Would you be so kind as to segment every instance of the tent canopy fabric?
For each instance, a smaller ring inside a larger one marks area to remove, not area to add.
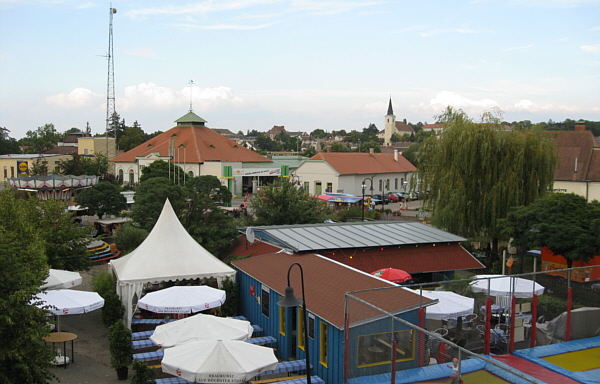
[[[75,272],[71,271],[55,269],[49,269],[49,275],[44,282],[44,284],[39,288],[44,290],[49,289],[59,289],[70,288],[82,284],[82,277],[79,272]]]
[[[499,296],[509,296],[513,294],[518,298],[532,298],[535,287],[535,295],[541,295],[545,291],[543,286],[530,280],[522,278],[502,275],[477,275],[473,278],[477,280],[470,283],[473,291],[487,293],[489,279],[489,295],[494,297]]]
[[[186,314],[199,312],[220,306],[226,301],[226,291],[208,286],[175,286],[152,292],[147,294],[138,301],[137,306],[142,309],[157,313],[169,313]]]
[[[426,312],[426,316],[428,320],[444,320],[468,315],[474,313],[474,307],[475,299],[463,296],[450,291],[435,291],[423,290],[423,296],[432,299],[436,299],[440,300],[437,304],[427,307]],[[419,290],[414,292],[418,294]]]
[[[183,378],[189,381],[203,383],[243,383],[251,379],[264,370],[271,370],[277,367],[278,361],[272,348],[260,346],[240,341],[218,340],[200,340],[164,349],[164,356],[161,363],[163,372]]]
[[[231,318],[226,318],[203,314],[196,314],[196,315],[158,326],[150,337],[150,340],[162,348],[165,348],[197,340],[233,340],[246,341],[253,333],[253,328],[249,321]]]
[[[153,283],[192,279],[215,278],[220,287],[223,280],[235,277],[235,270],[221,261],[205,249],[189,235],[177,217],[168,199],[167,199],[159,218],[152,230],[144,241],[132,252],[118,259],[111,260],[110,265],[116,277],[117,283],[117,291],[126,309],[127,323],[130,326],[134,308],[134,296],[140,297],[145,283]]]

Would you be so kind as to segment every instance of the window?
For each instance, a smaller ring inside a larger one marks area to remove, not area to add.
[[[390,364],[391,361],[393,341],[396,340],[396,362],[400,362],[410,360],[414,360],[415,342],[415,333],[412,329],[393,332],[394,337],[392,341],[392,333],[389,332],[359,336],[358,343],[358,366],[359,368],[377,365]]]
[[[4,177],[6,180],[8,173],[8,171],[7,166],[4,166]]]
[[[118,173],[118,178],[121,183],[123,182],[123,179],[124,173],[122,169],[120,169]]]
[[[286,311],[287,307],[279,306],[279,333],[284,336],[285,336],[286,332],[285,331],[285,321]],[[280,300],[284,298],[280,296]]]
[[[129,173],[129,184],[132,185],[134,184],[134,174],[133,170],[130,170]]]
[[[262,291],[261,300],[261,310],[262,314],[268,318],[270,317],[270,291],[268,287],[263,285],[261,291]]]
[[[304,189],[307,193],[309,190],[309,182],[304,182]]]
[[[378,185],[379,183],[379,191],[382,191],[383,185],[383,180],[380,179]]]
[[[320,363],[327,367],[328,349],[328,324],[322,321],[320,323]]]
[[[327,184],[327,188],[326,192],[332,193],[333,192],[333,188],[332,183],[328,182]]]
[[[394,181],[394,190],[398,190],[398,178],[395,178]]]
[[[305,323],[304,311],[302,307],[298,307],[298,347],[303,350],[304,350],[304,321]]]
[[[313,314],[308,313],[308,337],[314,340],[315,332],[315,318]]]

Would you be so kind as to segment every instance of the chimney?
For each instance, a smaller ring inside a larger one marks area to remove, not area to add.
[[[576,121],[575,127],[575,131],[581,132],[586,130],[585,121],[581,120],[577,122]]]
[[[326,149],[328,150],[325,152],[330,153],[331,151],[331,147],[329,144]]]
[[[374,156],[374,148],[370,148],[369,151],[370,155],[373,156]]]
[[[398,161],[398,149],[395,148],[394,151],[394,159],[397,163]]]

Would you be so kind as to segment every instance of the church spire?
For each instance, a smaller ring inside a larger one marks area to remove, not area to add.
[[[388,108],[387,115],[393,115],[393,111],[392,104],[391,95],[390,97],[389,104]]]

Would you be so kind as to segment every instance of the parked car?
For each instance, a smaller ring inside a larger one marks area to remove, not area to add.
[[[391,203],[392,202],[398,202],[400,201],[400,197],[397,192],[388,192],[388,197]]]
[[[409,192],[398,192],[399,200],[401,201],[405,200],[407,201],[411,201],[410,195]]]
[[[390,202],[389,196],[387,194],[381,195],[383,194],[374,194],[376,195],[372,195],[373,199],[376,199],[375,203],[378,204],[389,204]]]

